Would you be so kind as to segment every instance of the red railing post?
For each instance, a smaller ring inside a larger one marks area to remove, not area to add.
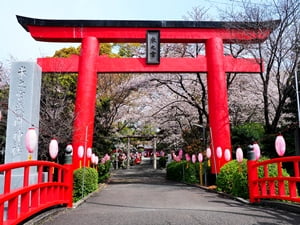
[[[254,151],[249,151],[248,154],[247,168],[248,170],[248,183],[249,199],[250,203],[260,202],[259,201],[258,199],[256,199],[256,195],[257,197],[259,192],[258,183],[258,173],[257,168],[255,165],[256,163]]]
[[[21,208],[20,212],[22,213],[26,213],[29,209],[30,198],[30,194],[31,193],[27,192],[21,195]],[[28,166],[24,167],[24,172],[23,183],[23,187],[27,187],[29,184],[29,176],[30,168],[31,167]]]
[[[72,164],[66,164],[68,165],[64,165],[66,173],[65,176],[65,182],[68,186],[66,192],[66,197],[68,200],[67,208],[72,208],[73,206],[73,168]]]
[[[72,156],[73,152],[66,148],[65,151],[65,166],[64,164],[66,174],[65,175],[65,183],[69,185],[68,186],[66,192],[66,197],[68,200],[67,208],[72,208],[73,206],[73,171],[74,167],[72,163]]]

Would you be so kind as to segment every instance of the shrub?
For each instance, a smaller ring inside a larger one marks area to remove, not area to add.
[[[98,164],[98,182],[101,183],[105,182],[110,176],[110,173],[111,161],[110,160],[106,161],[103,165],[102,163]]]
[[[182,174],[183,174],[182,172],[183,162],[176,162],[174,161],[172,162],[167,165],[167,169],[166,173],[167,179],[175,181],[182,181],[182,176],[183,178]]]
[[[248,188],[247,171],[247,161],[245,158],[242,163],[239,165],[239,163],[235,160],[233,160],[224,165],[221,169],[219,174],[218,174],[216,182],[217,186],[217,190],[220,191],[230,194],[234,196],[241,197],[247,199],[249,198]],[[277,170],[277,164],[271,164],[268,166],[269,172],[269,177],[276,177],[278,173]],[[263,167],[259,167],[258,172],[258,176],[263,178],[264,174]],[[289,175],[285,169],[283,169],[283,176],[289,176]],[[267,159],[269,158],[263,157],[259,160],[262,161],[269,160]]]
[[[235,159],[226,164],[222,167],[220,172],[217,177],[216,182],[218,191],[223,191],[223,192],[244,198],[248,198],[248,192],[247,171],[247,160],[244,159],[242,163],[238,163]]]
[[[199,183],[199,163],[196,163],[194,164],[190,162],[185,161],[175,162],[173,161],[167,165],[167,179],[175,181],[188,183],[190,184]]]
[[[159,163],[159,167],[161,168],[165,168],[166,167],[167,159],[166,157],[160,157],[158,163]]]
[[[245,123],[240,125],[232,127],[232,142],[235,143],[234,148],[238,147],[239,146],[243,149],[247,149],[248,144],[249,146],[249,141],[253,141],[260,140],[264,137],[265,133],[263,124],[257,123]],[[263,148],[262,143],[260,143],[260,147]],[[272,143],[274,142],[272,138]]]
[[[73,201],[75,202],[79,200],[83,197],[94,191],[98,188],[98,179],[97,172],[96,170],[92,168],[87,167],[85,168],[80,168],[74,171],[74,184]]]

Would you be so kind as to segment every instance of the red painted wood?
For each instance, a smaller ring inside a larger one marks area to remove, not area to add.
[[[15,220],[17,218],[18,214],[18,198],[19,197],[15,196],[8,200],[8,202],[7,219],[10,220]]]
[[[5,170],[5,174],[4,183],[5,181],[4,186],[4,194],[8,193],[10,192],[11,176],[12,172],[11,174],[11,170],[7,170],[6,172]]]
[[[33,26],[31,24],[28,29],[33,38],[38,41],[55,42],[81,42],[84,38],[93,36],[97,38],[100,43],[146,43],[146,32],[149,30],[160,30],[160,39],[161,43],[203,43],[207,40],[216,37],[223,39],[224,43],[233,43],[250,42],[252,41],[256,43],[265,40],[269,35],[272,29],[260,30],[235,29],[197,28],[152,28],[146,27],[142,28],[126,27],[125,28],[119,27],[61,27]]]
[[[0,225],[3,225],[4,217],[4,203],[1,203],[0,201]]]
[[[104,56],[97,56],[96,63],[96,71],[100,73],[173,73],[171,72],[180,73],[188,73],[207,72],[207,60],[205,56],[200,56],[197,58],[161,58],[161,63],[158,65],[148,65],[145,58],[111,58]],[[79,60],[79,56],[73,55],[68,58],[38,58],[37,62],[41,67],[43,72],[78,72]],[[224,56],[224,71],[227,72],[252,73],[260,72],[260,67],[256,59],[250,59],[234,58],[230,56]]]
[[[300,183],[300,179],[299,172],[296,170],[294,172],[294,176],[287,177],[283,176],[282,171],[281,164],[285,162],[291,162],[294,164],[294,169],[299,169],[295,165],[298,165],[300,162],[300,156],[289,156],[291,157],[274,158],[276,159],[266,160],[262,162],[252,161],[254,160],[248,160],[248,182],[250,202],[253,203],[258,201],[261,199],[274,199],[285,200],[295,202],[300,202],[300,197],[297,193],[297,188],[296,183]],[[258,178],[257,174],[258,172],[258,168],[261,167],[268,168],[268,165],[276,163],[278,167],[278,173],[279,173],[277,177],[269,177],[266,172],[262,178]],[[263,188],[267,184],[267,191],[264,191]],[[260,192],[259,187],[263,187]],[[287,183],[288,187],[285,186]],[[277,183],[279,185],[274,185]]]
[[[253,160],[249,160],[247,161],[248,173],[248,182],[249,196],[249,200],[251,203],[258,202],[257,197],[259,194],[259,187],[257,182],[258,178],[258,174],[257,169],[253,169],[255,166],[256,162]]]
[[[27,192],[21,195],[21,213],[24,213],[28,211],[29,209],[30,193]],[[30,168],[31,167],[28,166],[24,167],[24,174],[23,183],[23,187],[27,187],[29,184],[29,176]]]
[[[19,224],[29,217],[45,209],[57,205],[65,204],[69,207],[72,207],[73,174],[72,165],[68,165],[64,166],[50,162],[42,161],[36,161],[32,160],[32,161],[19,162],[0,165],[0,172],[4,172],[4,181],[9,183],[5,183],[4,186],[6,190],[3,194],[0,194],[0,224]],[[64,171],[58,173],[64,173],[64,178],[65,180],[49,182],[38,179],[37,183],[33,184],[29,183],[29,175],[30,167],[34,168],[38,167],[38,177],[42,177],[43,168],[54,168],[59,171]],[[10,187],[10,176],[13,170],[20,168],[24,168],[24,184],[22,188],[13,189]],[[4,203],[8,203],[7,218],[4,220]]]
[[[83,39],[81,50],[81,55],[79,60],[78,69],[77,90],[76,94],[75,111],[75,118],[73,132],[73,139],[72,143],[74,151],[73,156],[73,164],[74,168],[80,168],[79,161],[77,152],[79,146],[83,146],[85,149],[84,154],[86,154],[86,150],[88,147],[92,147],[94,126],[94,121],[96,98],[97,78],[96,63],[99,50],[99,45],[98,40],[94,37],[88,37]],[[86,156],[82,157],[86,159]],[[85,160],[84,163],[85,167]]]
[[[211,38],[206,43],[206,51],[208,72],[207,76],[208,92],[208,98],[209,120],[210,121],[209,125],[211,129],[211,134],[212,143],[211,141],[212,155],[212,161],[211,169],[212,173],[219,173],[221,168],[226,162],[224,158],[218,159],[216,156],[216,151],[217,147],[221,147],[224,155],[225,148],[231,150],[231,146],[230,127],[228,105],[227,89],[227,85],[225,73],[225,64],[223,58],[224,53],[223,50],[223,44],[222,39],[218,38]]]

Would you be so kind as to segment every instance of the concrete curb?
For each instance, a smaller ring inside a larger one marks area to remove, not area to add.
[[[240,197],[236,197],[228,194],[226,193],[220,192],[216,190],[207,188],[207,187],[195,184],[191,186],[194,186],[200,188],[208,192],[210,192],[215,193],[224,197],[232,199],[242,203],[245,204],[256,206],[262,206],[274,208],[291,212],[300,214],[300,204],[296,203],[280,202],[281,201],[271,200],[262,200],[258,203],[250,203],[249,200],[244,199]]]
[[[282,210],[285,210],[291,212],[300,214],[300,204],[293,204],[285,202],[274,201],[268,200],[263,200],[259,203],[255,203],[254,205],[257,205],[270,207]]]
[[[33,217],[29,220],[26,221],[22,224],[27,225],[38,225],[42,224],[47,221],[50,219],[48,218],[53,218],[61,214],[66,212],[68,209],[64,207],[55,207],[57,208],[48,209],[45,211],[41,211],[40,214],[37,215]]]
[[[75,203],[73,203],[73,207],[71,208],[76,208],[82,204],[93,195],[96,193],[97,193],[104,189],[107,185],[106,183],[103,183],[99,184],[99,185],[98,189],[91,193],[86,196],[80,200]]]

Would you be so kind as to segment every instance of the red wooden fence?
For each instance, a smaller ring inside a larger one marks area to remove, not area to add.
[[[24,162],[17,162],[1,165],[0,166],[0,173],[2,173],[3,179],[3,191],[0,195],[0,225],[18,224],[33,215],[47,208],[59,205],[64,205],[68,207],[72,207],[73,174],[72,165],[62,165],[46,161],[26,161]],[[23,171],[23,182],[22,187],[14,188],[11,186],[14,178],[13,174],[16,169]],[[30,175],[30,171],[34,171],[35,176]]]
[[[300,156],[293,156],[291,157],[285,157],[268,160],[262,162],[258,162],[254,160],[248,160],[248,177],[249,197],[251,203],[258,202],[262,199],[272,199],[285,200],[295,202],[300,202],[300,197],[297,191],[297,184],[300,185],[300,172],[299,170]],[[289,163],[293,168],[294,173],[289,176],[284,176],[282,167],[282,163]],[[269,175],[269,165],[276,164],[277,166],[277,176],[275,177]],[[263,177],[259,177],[258,172],[260,166],[263,170]]]

